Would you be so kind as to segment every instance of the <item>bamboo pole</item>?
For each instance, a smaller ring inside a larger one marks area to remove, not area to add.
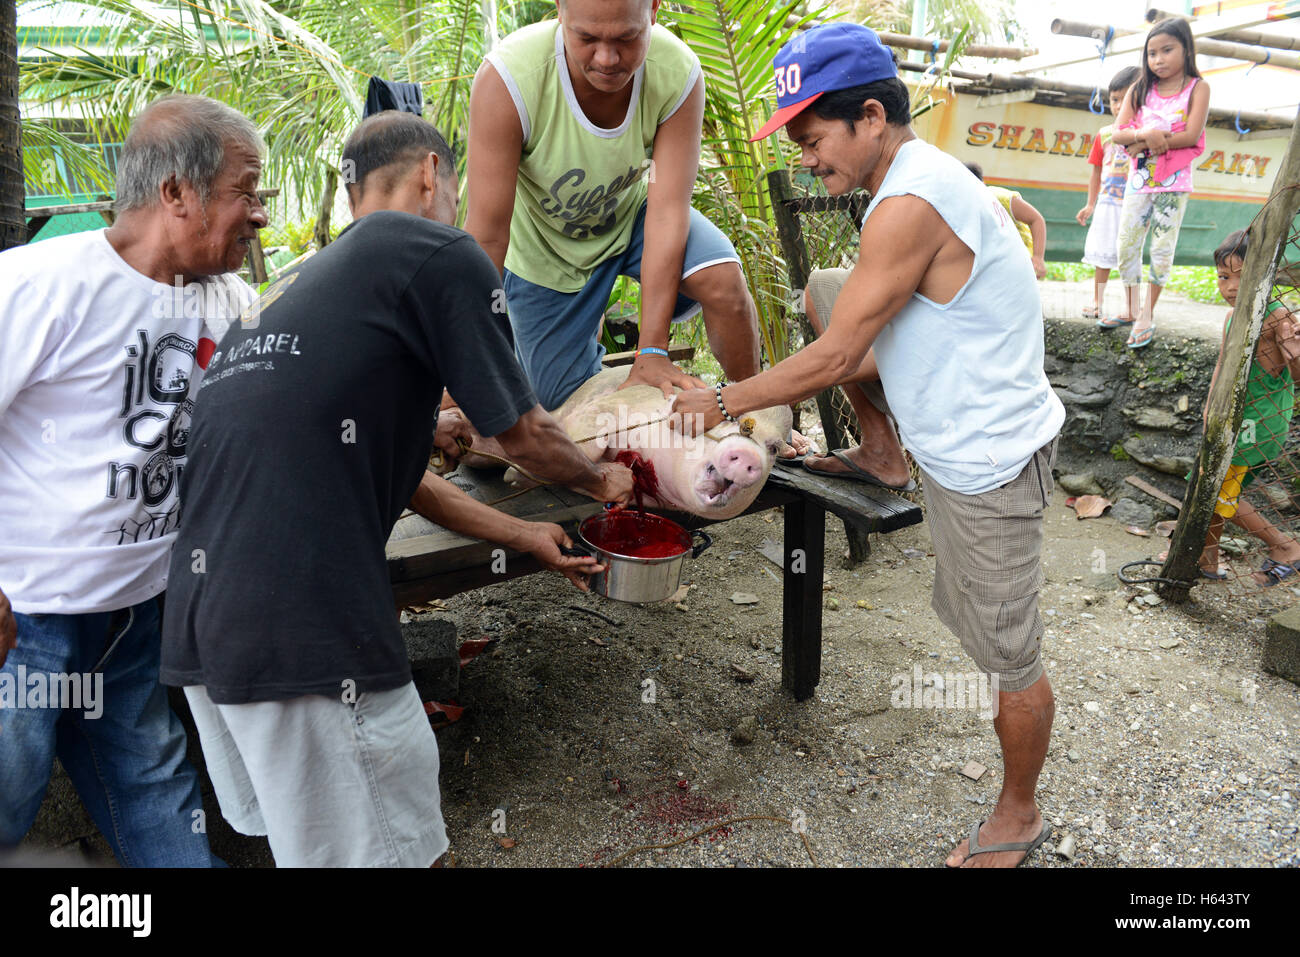
[[[1244,407],[1245,388],[1254,351],[1272,292],[1278,261],[1289,237],[1300,202],[1300,124],[1295,125],[1270,197],[1249,228],[1250,241],[1242,272],[1239,295],[1225,343],[1219,375],[1209,394],[1204,439],[1160,577],[1178,582],[1158,585],[1160,595],[1179,603],[1188,597],[1190,584],[1198,580],[1198,564],[1219,490],[1234,451]]]
[[[1300,54],[1275,52],[1240,43],[1230,43],[1219,40],[1200,37],[1195,40],[1196,53],[1260,63],[1268,62],[1274,65],[1300,70]],[[1105,38],[1110,26],[1055,19],[1051,26],[1053,34],[1088,37],[1100,40]],[[1134,31],[1114,29],[1113,37],[1134,35]]]
[[[1256,31],[1244,30],[1216,33],[1215,38],[1220,40],[1282,50],[1300,50],[1300,36],[1292,37],[1282,35],[1261,33]]]
[[[1026,76],[951,70],[946,74],[954,78],[981,84],[997,91],[1031,90],[1087,97],[1091,97],[1095,91],[1094,87]],[[1284,129],[1290,127],[1294,121],[1276,115],[1257,112],[1238,112],[1221,108],[1210,107],[1207,120],[1217,126],[1232,127],[1238,120],[1253,131],[1268,127]],[[921,64],[903,62],[898,65],[902,70],[912,72],[923,72],[928,68]]]
[[[1119,37],[1136,35],[1139,31],[1128,29],[1068,20],[1057,18],[1052,21],[1051,27],[1052,33],[1060,35],[1087,37],[1100,41],[1105,40],[1108,31],[1113,31],[1112,37]]]
[[[882,31],[877,31],[881,41],[888,46],[928,52],[934,51],[940,53],[946,52],[951,46],[951,41],[934,39]],[[972,44],[963,49],[961,56],[966,56],[996,59],[1018,59],[1038,54],[1038,49],[1003,46]],[[935,42],[939,45],[935,51]]]

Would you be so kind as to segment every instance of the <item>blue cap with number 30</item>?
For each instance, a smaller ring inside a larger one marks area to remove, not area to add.
[[[783,45],[774,60],[778,110],[751,140],[756,141],[766,137],[787,123],[825,92],[858,86],[897,76],[897,71],[892,54],[881,42],[876,33],[867,27],[846,23],[833,23],[813,27]]]

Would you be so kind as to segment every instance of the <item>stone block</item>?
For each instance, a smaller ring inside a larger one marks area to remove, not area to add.
[[[1261,662],[1262,669],[1300,686],[1300,607],[1294,607],[1273,616],[1266,628],[1266,641]]]

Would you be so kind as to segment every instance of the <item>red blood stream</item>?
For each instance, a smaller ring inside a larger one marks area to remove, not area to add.
[[[647,496],[654,498],[658,492],[658,481],[653,463],[644,460],[635,450],[622,450],[615,456],[615,460],[629,468],[633,472],[634,484],[634,495],[637,502],[638,510],[644,511],[643,497]]]
[[[640,558],[662,558],[677,557],[691,548],[690,536],[678,525],[653,514],[626,510],[605,514],[584,531],[590,542],[598,548],[616,555]]]

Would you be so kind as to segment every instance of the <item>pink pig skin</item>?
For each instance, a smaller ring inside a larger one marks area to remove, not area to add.
[[[654,504],[659,507],[678,510],[713,519],[734,517],[744,511],[756,498],[772,468],[776,452],[789,437],[792,417],[788,407],[769,408],[744,415],[740,419],[752,421],[752,432],[744,436],[738,424],[724,423],[700,437],[687,437],[671,429],[666,420],[673,402],[655,388],[640,385],[618,391],[630,372],[630,366],[606,370],[589,380],[552,414],[594,460],[613,458],[620,449],[633,449],[654,466],[659,485]]]

